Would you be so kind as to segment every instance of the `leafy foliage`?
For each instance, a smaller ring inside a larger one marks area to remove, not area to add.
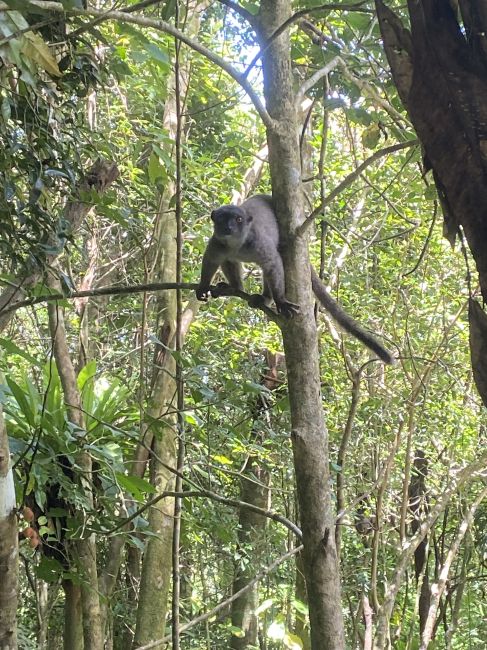
[[[412,145],[369,166],[321,211],[311,238],[311,258],[346,309],[397,349],[398,368],[385,371],[355,341],[343,338],[326,318],[320,318],[322,390],[330,437],[330,457],[334,482],[342,481],[345,512],[339,525],[346,624],[352,648],[364,631],[360,609],[366,595],[375,607],[382,602],[415,521],[408,495],[415,452],[423,452],[428,462],[425,494],[421,496],[422,519],[449,484],[450,474],[478,457],[485,438],[485,413],[474,390],[469,366],[465,307],[467,296],[464,255],[447,247],[438,228],[436,197],[430,178],[419,173],[420,152]],[[168,35],[120,22],[87,26],[81,19],[65,17],[43,29],[10,38],[15,30],[38,19],[14,11],[0,14],[0,34],[11,39],[1,47],[0,91],[1,271],[4,282],[18,275],[25,261],[64,251],[58,264],[73,288],[147,282],[160,261],[161,197],[176,177],[173,138],[161,125],[173,88],[174,46]],[[53,356],[45,309],[19,311],[0,343],[5,380],[1,393],[14,461],[18,503],[32,508],[42,545],[33,549],[21,542],[27,570],[21,587],[27,603],[19,613],[24,647],[31,647],[43,623],[34,616],[40,586],[48,583],[53,603],[60,603],[59,578],[85,579],[67,559],[63,540],[78,540],[86,523],[97,535],[101,566],[115,537],[123,534],[128,550],[110,606],[116,647],[123,647],[124,622],[133,620],[132,561],[155,533],[148,528],[146,505],[157,493],[150,471],[142,479],[133,472],[134,452],[141,433],[173,424],[171,411],[158,418],[148,415],[162,338],[152,296],[136,294],[68,303],[66,314],[70,351],[77,366],[85,429],[71,423]],[[279,387],[271,392],[262,385],[265,350],[280,350],[279,328],[236,299],[219,299],[202,308],[176,358],[181,364],[185,390],[183,419],[187,441],[184,489],[239,500],[242,474],[250,457],[271,476],[272,510],[298,522],[291,453],[289,411],[284,372],[279,374]],[[327,196],[375,150],[414,138],[385,65],[376,21],[369,12],[317,12],[313,32],[301,25],[292,29],[292,55],[297,85],[339,54],[346,64],[330,72],[325,90],[320,84],[309,93],[316,105],[304,138],[310,150],[310,201],[317,206],[321,195],[321,170]],[[240,89],[210,62],[192,53],[188,94],[183,98],[186,138],[183,149],[183,279],[195,283],[210,224],[209,209],[230,200],[265,139],[264,129]],[[270,520],[264,532],[262,555],[240,542],[236,507],[205,496],[187,496],[183,502],[181,611],[188,621],[228,597],[236,568],[253,570],[285,553],[294,542],[285,526]],[[459,603],[454,648],[464,648],[486,636],[482,575],[485,564],[485,506],[481,507],[451,570],[451,587],[443,597],[438,639],[452,621],[450,611]],[[268,648],[300,648],[305,643],[306,607],[297,591],[293,561],[287,561],[260,583],[257,617]],[[89,162],[101,155],[118,162],[122,180],[113,191],[96,198],[95,210],[75,237],[65,230],[61,211],[74,194]],[[255,54],[256,42],[243,20],[215,2],[204,11],[198,40],[242,68]],[[429,573],[434,581],[478,487],[474,482],[456,495],[430,531]],[[419,634],[413,561],[399,593],[390,629],[396,648],[405,648]],[[225,647],[231,635],[242,632],[220,617],[188,632],[184,648]],[[81,449],[93,460],[93,502],[86,498],[76,460]],[[59,607],[48,611],[53,629],[61,629]],[[252,191],[269,191],[266,168]],[[354,381],[361,387],[356,412],[350,406]],[[174,2],[158,8],[165,20],[174,18]],[[260,83],[260,62],[249,77],[256,86]],[[260,280],[252,269],[245,281],[250,288]],[[267,406],[256,418],[255,405],[261,399]],[[246,1],[245,7],[255,15],[259,3]],[[67,44],[51,46],[60,31]],[[372,522],[364,531],[357,525],[360,517]],[[326,150],[320,171],[320,147],[325,138]],[[323,4],[309,1],[293,8]],[[89,362],[77,358],[82,348]],[[33,574],[35,590],[26,582]]]

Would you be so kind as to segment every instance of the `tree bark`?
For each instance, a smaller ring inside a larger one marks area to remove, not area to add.
[[[311,292],[307,239],[306,235],[297,236],[296,231],[304,219],[298,134],[298,123],[291,66],[289,34],[286,30],[270,44],[263,57],[264,93],[268,111],[273,121],[267,132],[273,196],[277,210],[286,276],[286,291],[288,299],[299,304],[301,309],[299,315],[281,324],[285,350],[291,413],[293,451],[304,546],[303,554],[310,614],[311,642],[313,650],[328,648],[339,650],[344,647],[344,637],[338,564],[334,536],[334,515],[331,505],[329,486],[328,438],[321,399],[317,332]],[[261,43],[262,45],[290,15],[291,7],[289,0],[262,0],[260,17]]]
[[[241,508],[239,515],[238,544],[240,555],[246,555],[249,560],[242,570],[237,560],[232,592],[235,594],[248,584],[254,576],[255,569],[263,555],[263,545],[267,519],[247,508]],[[258,646],[258,621],[256,613],[259,597],[259,582],[255,584],[233,601],[231,615],[232,625],[242,630],[243,636],[231,635],[231,649],[238,650]],[[254,455],[249,455],[242,474],[240,484],[240,501],[265,509],[269,509],[269,482],[270,476],[268,470],[259,463],[259,459]],[[269,390],[276,389],[279,385],[277,379],[279,355],[266,352],[267,367],[261,383]],[[253,410],[252,440],[257,444],[262,444],[262,434],[259,430],[259,423],[266,410],[267,402],[263,394],[257,397]]]
[[[63,646],[66,650],[69,648],[76,650],[83,648],[83,634],[82,617],[81,594],[80,586],[67,579],[63,581],[63,588],[65,596],[64,615]]]
[[[103,650],[103,631],[102,633],[100,602],[98,592],[98,582],[96,542],[94,534],[90,534],[74,542],[73,548],[75,559],[82,577],[81,590],[81,602],[84,650]],[[85,428],[83,412],[81,406],[81,396],[78,389],[75,369],[69,353],[63,311],[54,304],[50,304],[48,308],[50,329],[53,342],[53,351],[63,390],[65,403],[70,421],[82,430]],[[91,506],[93,506],[92,481],[92,462],[90,453],[83,449],[76,455],[76,464],[79,471],[79,480]],[[49,286],[56,291],[60,291],[61,287],[58,279],[51,276],[48,281]],[[78,612],[77,608],[67,602],[66,613]],[[65,591],[66,596],[77,593],[75,589],[71,591]],[[73,650],[64,641],[66,650]]]
[[[167,467],[177,467],[177,441],[176,400],[177,394],[175,357],[168,351],[175,349],[176,340],[175,331],[177,316],[177,299],[175,291],[168,291],[157,298],[157,328],[159,340],[163,341],[166,347],[158,346],[154,359],[154,379],[149,414],[153,423],[158,420],[162,423],[157,436],[152,435],[154,424],[147,428],[145,446],[151,444],[154,452],[151,462],[151,478],[158,492],[174,489],[174,474]],[[164,637],[168,601],[172,572],[172,544],[174,516],[174,498],[170,497],[159,502],[149,510],[149,528],[155,535],[148,538],[143,558],[134,646],[142,645]],[[161,197],[156,234],[157,255],[154,281],[174,281],[177,276],[177,220],[171,201],[176,191],[175,183],[170,181]],[[175,143],[178,117],[175,90],[176,80],[174,74],[170,80],[163,118],[163,127]],[[186,31],[190,36],[198,32],[200,21],[199,12],[207,5],[206,0],[193,0],[186,6],[187,16]],[[179,66],[179,88],[181,98],[186,96],[189,81],[190,59],[186,58]],[[137,462],[145,465],[145,454],[141,448]]]
[[[17,650],[17,630],[16,621],[18,578],[18,543],[17,520],[15,512],[15,495],[13,474],[10,462],[8,439],[3,416],[3,410],[0,404],[0,577],[0,650]]]
[[[425,170],[432,170],[444,216],[444,234],[453,245],[461,228],[464,232],[478,271],[482,296],[487,300],[487,48],[485,44],[485,34],[487,30],[487,14],[482,4],[474,0],[461,0],[461,14],[450,3],[434,0],[408,1],[411,31],[405,28],[398,17],[380,0],[376,0],[376,8],[386,53],[398,92],[406,108],[423,147]],[[479,383],[478,374],[485,366],[487,359],[487,347],[480,341],[474,347],[478,353],[471,355],[475,382],[483,400],[487,404],[487,388],[484,382]],[[458,24],[461,16],[463,25]]]

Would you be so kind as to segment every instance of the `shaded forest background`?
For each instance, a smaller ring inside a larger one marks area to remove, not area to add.
[[[173,648],[310,648],[291,442],[286,372],[278,326],[237,298],[214,299],[201,307],[191,290],[153,291],[148,283],[196,284],[214,207],[270,190],[265,127],[243,86],[252,85],[260,102],[261,67],[253,26],[258,3],[189,1],[127,4],[110,21],[102,14],[113,7],[101,2],[86,12],[74,2],[66,16],[53,7],[0,5],[0,206],[2,434],[7,433],[14,473],[19,545],[17,628],[19,648],[101,648],[94,621],[108,648],[136,648],[173,634]],[[308,8],[291,25],[291,57],[300,113],[300,150],[306,213],[315,216],[310,235],[310,258],[334,296],[397,355],[397,366],[386,368],[318,311],[321,385],[330,445],[330,470],[347,648],[469,648],[487,639],[486,584],[485,411],[473,380],[469,354],[468,299],[480,293],[473,260],[461,236],[455,249],[442,235],[444,204],[388,68],[374,7],[315,9],[322,3],[292,2],[293,12]],[[168,23],[201,45],[200,52],[183,44],[164,28]],[[248,268],[247,287],[258,292],[259,272]]]

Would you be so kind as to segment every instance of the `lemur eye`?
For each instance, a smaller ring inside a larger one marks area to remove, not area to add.
[[[242,223],[243,219],[241,216],[237,216],[239,217],[236,217],[236,222],[238,223]]]

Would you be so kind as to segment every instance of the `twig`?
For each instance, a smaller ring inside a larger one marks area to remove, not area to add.
[[[0,309],[0,316],[15,311],[20,308],[32,306],[40,303],[89,297],[109,295],[127,295],[145,292],[155,292],[169,290],[196,290],[199,285],[194,283],[185,283],[170,282],[166,283],[148,283],[125,286],[107,286],[94,289],[79,291],[74,291],[66,294],[58,293],[45,294],[26,299],[12,304],[8,304]],[[280,316],[271,309],[263,305],[257,305],[252,304],[252,295],[229,286],[223,286],[219,285],[210,287],[210,293],[214,298],[228,296],[238,297],[246,301],[251,307],[259,309],[265,313],[269,318],[277,322]]]
[[[251,26],[251,27],[255,28],[257,23],[256,16],[232,0],[217,0],[222,4],[233,10],[246,20]]]
[[[111,529],[102,531],[104,535],[110,535],[121,529],[148,509],[167,497],[182,498],[196,497],[207,498],[232,507],[246,509],[279,523],[286,527],[301,540],[302,534],[301,529],[293,522],[285,517],[271,510],[261,508],[252,504],[235,499],[223,497],[214,492],[206,490],[177,491],[165,491],[154,497]],[[186,480],[178,469],[174,474]]]
[[[164,32],[176,38],[221,68],[239,84],[246,92],[260,116],[265,126],[271,129],[275,127],[274,121],[267,111],[259,95],[248,81],[245,74],[240,73],[224,59],[210,50],[200,43],[190,38],[168,22],[130,14],[125,11],[112,10],[108,11],[93,8],[87,9],[72,6],[68,7],[58,2],[50,0],[26,0],[26,7],[34,7],[38,10],[91,18],[92,17],[118,21],[124,23],[130,23]],[[5,2],[0,2],[0,11],[7,11],[12,8]]]
[[[397,560],[394,574],[385,594],[384,600],[377,614],[377,630],[375,642],[377,647],[383,647],[388,632],[390,619],[396,598],[402,583],[403,578],[414,552],[425,536],[430,531],[436,520],[455,494],[461,487],[465,488],[477,478],[485,478],[485,473],[487,466],[487,456],[483,456],[478,460],[467,465],[452,477],[449,487],[444,487],[436,502],[416,533],[404,544],[401,555]]]
[[[378,150],[363,162],[352,172],[343,179],[312,212],[299,227],[297,231],[297,235],[302,235],[324,208],[328,206],[343,190],[349,186],[362,174],[364,170],[377,160],[384,156],[409,147],[417,145],[419,141],[414,139]]]
[[[261,571],[241,589],[228,598],[221,602],[211,610],[193,619],[181,627],[180,631],[183,632],[212,617],[254,586],[257,582],[261,581],[264,577],[270,573],[278,566],[298,553],[302,551],[304,547],[301,545],[290,550]],[[162,639],[157,640],[143,646],[139,646],[134,650],[149,650],[171,640],[171,635],[167,635]]]
[[[344,63],[340,56],[336,56],[322,68],[316,72],[308,79],[304,82],[298,91],[296,95],[296,105],[299,106],[303,100],[305,94],[321,79],[326,76],[334,69],[339,65]]]
[[[50,18],[33,24],[26,27],[18,30],[11,34],[1,39],[0,40],[0,46],[1,46],[14,39],[22,35],[31,31],[34,31],[40,28],[55,22],[57,22],[58,18]]]
[[[348,4],[336,4],[332,3],[310,8],[305,8],[298,11],[280,25],[266,41],[262,47],[252,60],[244,72],[244,76],[247,77],[257,62],[259,61],[275,39],[279,37],[285,30],[302,17],[308,14],[324,10],[357,11],[367,13],[373,13],[373,9],[364,8],[363,6],[366,2],[359,2],[359,3],[347,5]]]
[[[406,277],[412,274],[417,270],[425,256],[432,234],[434,226],[435,226],[438,213],[438,204],[436,200],[434,203],[434,210],[433,215],[427,236],[424,243],[420,254],[416,263],[412,269],[404,273],[403,273],[402,277]]]

